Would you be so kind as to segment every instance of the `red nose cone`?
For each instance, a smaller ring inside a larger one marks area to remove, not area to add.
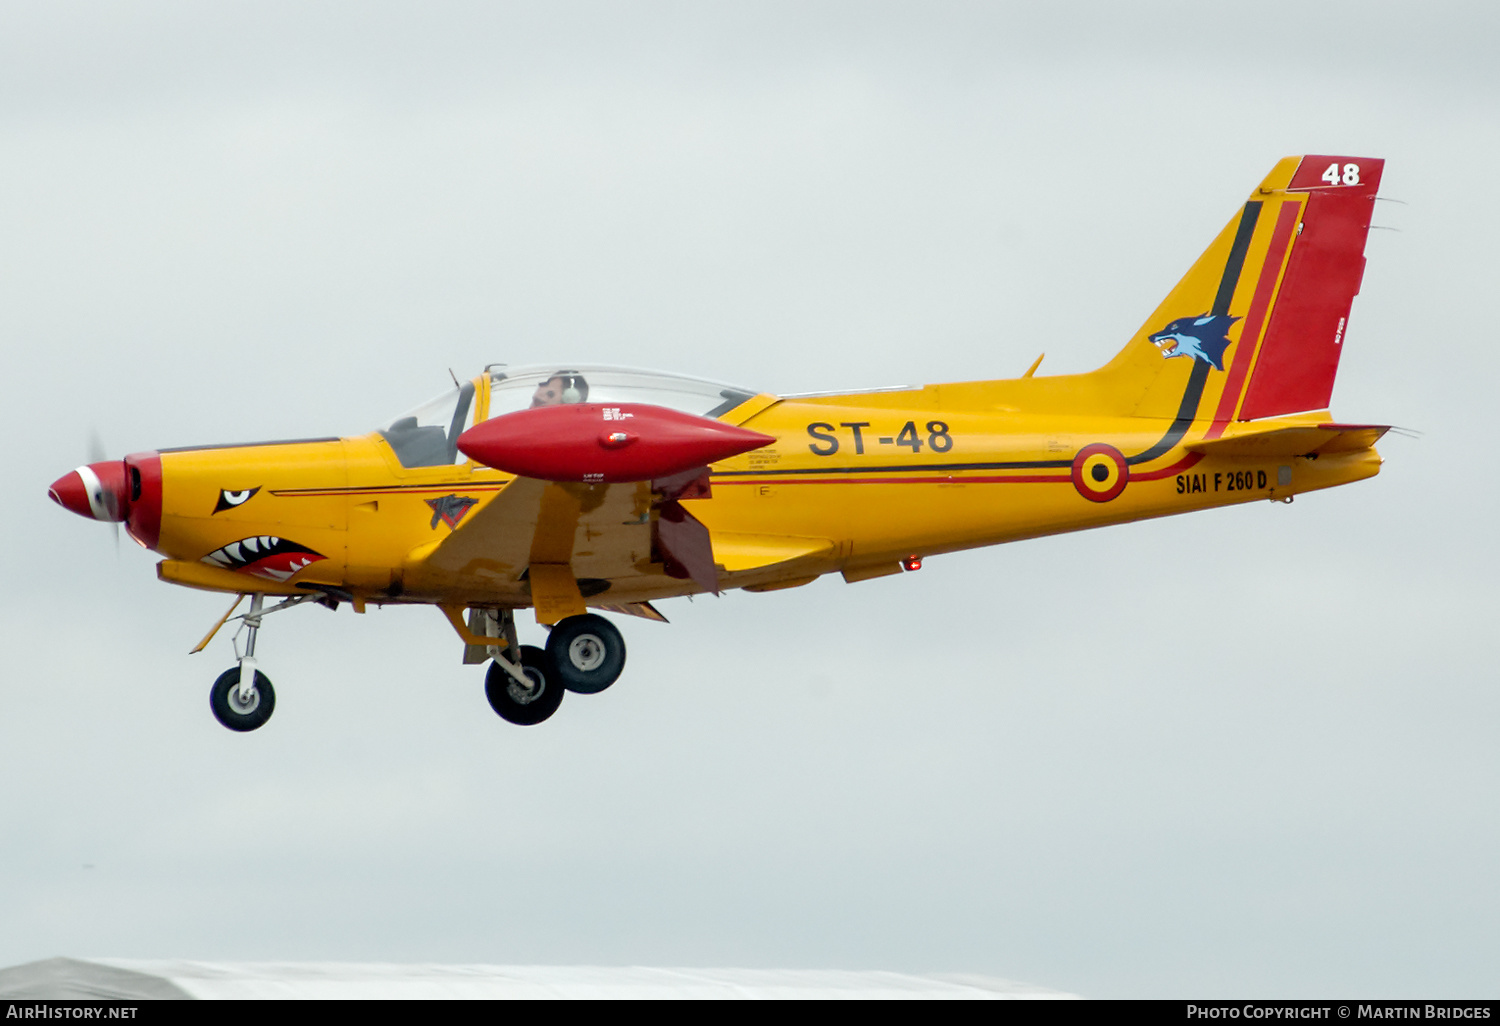
[[[49,497],[68,510],[84,517],[109,522],[124,522],[129,512],[129,494],[124,463],[117,461],[107,461],[80,467],[58,479],[49,487]]]
[[[459,437],[458,448],[475,461],[507,472],[547,481],[620,482],[653,480],[710,464],[771,443],[775,438],[707,418],[648,404],[584,404],[536,408],[506,414],[475,426]]]
[[[76,470],[69,472],[55,481],[49,488],[49,497],[63,507],[81,516],[92,517],[86,490],[80,474]]]

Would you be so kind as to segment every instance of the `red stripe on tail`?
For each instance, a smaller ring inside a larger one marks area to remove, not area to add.
[[[1358,291],[1364,268],[1363,251],[1383,161],[1376,159],[1320,157],[1304,157],[1290,187],[1310,193],[1281,288],[1239,416],[1243,421],[1328,407],[1353,299]]]
[[[1244,382],[1255,354],[1255,350],[1295,226],[1301,205],[1296,202],[1282,202],[1278,217],[1250,306],[1243,324],[1236,353],[1211,427],[1204,437],[1217,439],[1231,418],[1242,393]]]

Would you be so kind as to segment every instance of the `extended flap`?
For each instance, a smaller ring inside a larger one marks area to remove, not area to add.
[[[713,532],[712,537],[714,560],[728,572],[750,570],[803,558],[830,555],[834,552],[834,544],[828,539],[787,536]]]

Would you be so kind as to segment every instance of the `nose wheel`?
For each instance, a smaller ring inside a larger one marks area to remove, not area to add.
[[[270,717],[275,707],[275,693],[270,681],[263,673],[253,669],[252,682],[248,689],[242,687],[240,666],[225,671],[215,682],[210,693],[210,707],[215,717],[224,727],[237,732],[253,731],[263,725]]]
[[[299,596],[283,601],[268,610],[264,608],[264,594],[252,594],[249,611],[241,617],[246,635],[243,654],[239,655],[239,665],[228,670],[219,676],[211,688],[210,707],[215,717],[224,727],[237,732],[248,732],[258,729],[269,720],[275,708],[275,693],[269,678],[257,669],[255,655],[256,640],[263,616],[270,612],[300,604],[312,597]],[[217,625],[199,647],[203,647],[218,629]],[[238,631],[234,647],[239,654]]]

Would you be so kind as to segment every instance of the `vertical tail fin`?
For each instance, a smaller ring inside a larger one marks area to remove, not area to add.
[[[1282,159],[1123,351],[1103,371],[1120,397],[1135,396],[1133,414],[1175,419],[1174,428],[1162,442],[1169,449],[1196,419],[1210,418],[1218,426],[1209,432],[1215,437],[1225,423],[1326,408],[1331,394],[1352,301],[1362,278],[1364,243],[1383,167],[1381,159],[1308,155]]]

